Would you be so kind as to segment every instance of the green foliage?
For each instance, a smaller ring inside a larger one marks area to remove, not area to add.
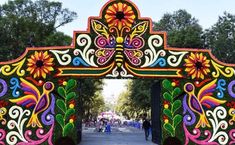
[[[201,26],[198,24],[198,20],[193,17],[185,10],[177,10],[179,11],[175,11],[173,14],[167,13],[161,18],[159,22],[155,23],[154,24],[154,30],[161,31],[166,31],[168,34],[168,39],[167,37],[168,43],[169,45],[173,47],[186,48],[202,48],[203,44],[203,42],[201,38],[201,36],[203,33]]]
[[[74,127],[74,124],[72,123],[67,123],[64,127],[63,134],[62,132],[63,136],[68,136],[68,132],[69,134]]]
[[[182,120],[182,115],[178,114],[177,113],[177,112],[181,106],[182,105],[181,100],[175,100],[176,97],[182,93],[181,89],[179,87],[175,87],[173,86],[171,81],[167,80],[164,80],[162,83],[163,88],[166,90],[163,95],[165,101],[163,102],[169,102],[166,104],[162,104],[164,105],[163,114],[164,115],[167,117],[166,122],[164,119],[164,123],[163,128],[168,132],[169,132],[172,137],[173,137],[177,134],[175,134],[175,130]]]
[[[176,128],[176,127],[182,120],[182,116],[178,114],[173,118],[173,127]]]
[[[210,28],[206,30],[205,31],[203,37],[204,37],[205,45],[204,47],[209,48],[211,49],[213,54],[222,61],[224,62],[231,63],[235,63],[234,55],[235,53],[235,15],[225,12],[223,16],[220,16],[216,24],[215,24]]]
[[[172,135],[170,136],[175,136],[174,132],[175,134],[175,128],[169,123],[165,123],[163,126],[165,130],[166,130]]]
[[[63,113],[65,113],[67,109],[66,106],[65,102],[63,100],[59,99],[56,101],[57,106],[59,107],[62,112],[63,110]]]
[[[81,99],[79,104],[81,105],[80,107],[83,118],[83,119],[87,120],[93,118],[93,117],[97,117],[99,113],[105,110],[105,104],[104,99],[101,92],[103,88],[104,82],[103,84],[103,80],[95,79],[80,79],[79,82],[79,84]]]
[[[139,118],[144,113],[150,112],[151,104],[151,87],[154,82],[159,80],[151,80],[138,79],[134,80],[130,80],[126,85],[127,90],[123,92],[119,97],[117,104],[116,110],[120,113],[128,118]]]
[[[31,46],[49,46],[70,45],[72,39],[68,36],[61,32],[57,32],[56,29],[72,21],[76,18],[77,14],[67,9],[62,8],[62,3],[58,2],[52,2],[45,0],[39,0],[35,1],[29,0],[12,0],[7,3],[0,6],[0,45],[1,43],[0,50],[0,61],[4,61],[15,58],[19,57],[24,51],[26,47]]]
[[[75,99],[76,95],[76,93],[75,92],[71,92],[74,87],[75,89],[76,84],[76,80],[70,79],[67,83],[65,87],[58,87],[58,90],[57,88],[59,95],[60,95],[64,97],[64,100],[60,99],[59,98],[56,102],[57,107],[60,109],[61,113],[57,113],[56,118],[57,121],[60,125],[62,130],[62,134],[63,136],[67,136],[68,133],[71,132],[74,127],[74,123],[72,122],[75,120],[70,121],[70,118],[75,115],[75,110],[74,108],[75,104],[70,104],[70,101]]]

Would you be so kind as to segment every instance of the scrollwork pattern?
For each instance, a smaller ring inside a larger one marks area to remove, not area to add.
[[[23,133],[24,125],[31,113],[29,110],[23,110],[21,107],[17,106],[12,106],[9,110],[9,116],[13,119],[9,121],[8,120],[7,126],[10,131],[7,133],[6,137],[6,141],[9,145],[13,145],[17,143],[18,141],[18,139],[22,141],[27,142],[27,140],[25,138]],[[16,131],[12,130],[15,129],[16,129]]]
[[[222,79],[218,80],[218,81],[216,89],[216,90],[220,91],[217,93],[217,97],[219,98],[223,98],[224,96],[224,91],[227,89],[224,88],[226,84],[226,81],[223,79]]]
[[[234,81],[230,82],[228,86],[228,92],[231,97],[235,98],[235,79]]]
[[[179,52],[169,51],[169,52],[171,55],[167,58],[167,62],[170,66],[175,67],[179,66],[182,61],[182,60],[184,57],[188,52]],[[177,57],[178,55],[178,59]]]
[[[119,76],[119,72],[116,70],[118,69],[117,66],[112,70],[112,74],[105,75],[108,77],[113,77],[114,78]]]
[[[91,44],[91,39],[89,35],[85,34],[82,34],[77,37],[77,42],[78,46],[83,47],[84,47],[83,51],[80,49],[76,49],[74,50],[74,54],[80,54],[85,61],[85,62],[91,66],[98,67],[94,62],[94,60],[95,54],[94,56],[95,50],[90,48]]]
[[[44,129],[38,128],[36,131],[36,138],[37,136],[38,140],[31,139],[30,136],[32,135],[32,131],[31,130],[27,130],[25,133],[25,139],[27,140],[26,142],[22,141],[24,142],[19,142],[18,145],[40,145],[45,142],[47,141],[49,145],[53,145],[52,140],[53,133],[54,127],[54,123],[53,123],[49,131],[45,134],[44,133]]]
[[[69,62],[70,64],[72,59],[71,56],[67,53],[69,53],[69,49],[67,50],[62,51],[56,50],[50,50],[50,52],[52,52],[56,57],[59,63],[60,64],[64,66],[69,64]],[[62,55],[61,57],[59,56]]]
[[[152,35],[148,40],[148,45],[150,48],[151,49],[147,49],[144,51],[145,55],[145,63],[140,67],[144,68],[142,67],[147,67],[153,64],[158,60],[159,56],[163,57],[167,55],[166,54],[165,50],[160,50],[156,52],[156,49],[155,48],[161,47],[163,43],[163,40],[161,36],[157,35]]]
[[[206,137],[205,139],[201,140],[199,139],[202,134],[200,130],[196,128],[197,129],[193,129],[193,134],[190,133],[187,129],[186,125],[184,123],[183,126],[185,134],[185,145],[187,145],[188,144],[190,140],[199,145],[220,145],[216,142],[209,142],[209,141],[211,137],[211,132],[209,130],[205,130],[204,134]]]
[[[0,129],[0,145],[5,145],[5,143],[1,140],[5,139],[6,133],[6,131],[2,129]]]
[[[0,83],[2,86],[2,88],[0,89],[2,89],[0,93],[0,98],[4,96],[7,92],[8,89],[6,81],[2,79],[0,79]]]
[[[24,76],[25,74],[25,70],[23,69],[22,68],[23,65],[26,59],[26,58],[24,59],[19,62],[15,63],[10,66],[11,65],[5,65],[1,67],[1,73],[6,76],[8,76],[12,75],[16,72],[17,75],[20,76]],[[12,68],[13,66],[13,70]]]
[[[20,89],[21,88],[19,84],[19,79],[14,77],[10,79],[10,84],[13,85],[9,88],[12,89],[12,93],[13,97],[19,97],[20,93],[17,89]]]
[[[211,122],[213,130],[213,132],[212,136],[208,142],[212,142],[216,140],[217,138],[219,143],[219,144],[223,144],[224,145],[228,143],[229,137],[228,139],[228,134],[224,131],[227,129],[228,125],[228,124],[224,119],[226,118],[227,114],[227,112],[225,108],[221,106],[219,106],[215,108],[213,112],[210,110],[206,111],[206,115],[209,117],[209,121]]]
[[[216,71],[212,72],[212,76],[216,78],[217,78],[222,75],[228,78],[232,77],[233,75],[234,77],[234,68],[230,67],[226,67],[219,64],[212,60],[211,61],[212,65],[214,66],[215,70]],[[225,70],[222,70],[223,69]]]
[[[127,78],[128,77],[133,77],[133,75],[129,74],[128,73],[126,69],[122,66],[121,69],[122,67],[122,71],[120,73],[121,77]]]

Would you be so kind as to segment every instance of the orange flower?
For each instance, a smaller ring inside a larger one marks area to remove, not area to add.
[[[204,78],[210,71],[210,63],[209,65],[210,61],[211,60],[207,60],[207,58],[205,55],[204,57],[202,53],[191,53],[185,61],[186,62],[184,66],[186,66],[186,67],[185,71],[189,74],[187,75],[191,75],[192,79],[196,78],[199,79],[199,78],[204,79]]]
[[[107,22],[109,27],[116,26],[117,26],[120,31],[123,26],[131,27],[134,21],[135,17],[135,15],[132,9],[132,7],[124,3],[120,2],[118,3],[114,3],[113,5],[109,6],[106,12],[105,18]]]
[[[46,78],[46,74],[49,74],[51,70],[52,71],[54,70],[53,67],[54,64],[53,63],[54,58],[51,58],[51,56],[47,54],[49,53],[46,51],[43,53],[42,51],[40,52],[35,51],[34,55],[30,55],[32,56],[28,59],[26,60],[28,61],[27,66],[28,66],[27,71],[29,71],[31,75],[33,75],[34,78],[38,78],[43,77],[44,79]]]

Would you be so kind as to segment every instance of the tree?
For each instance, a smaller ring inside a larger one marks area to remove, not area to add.
[[[204,35],[205,47],[211,49],[213,54],[220,60],[224,62],[231,63],[235,63],[234,54],[235,56],[235,15],[229,14],[231,13],[224,12],[224,15],[219,17],[219,18],[216,24],[215,24],[210,28],[206,30],[205,29]]]
[[[118,100],[116,110],[124,116],[125,116],[128,118],[140,118],[142,114],[149,112],[150,112],[151,106],[151,87],[154,82],[158,80],[150,80],[136,79],[129,81],[126,85],[126,91],[122,92],[119,97]]]
[[[58,2],[50,2],[46,0],[39,0],[34,2],[30,0],[14,0],[0,6],[0,53],[0,57],[1,61],[6,60],[13,59],[20,56],[24,50],[28,46],[41,46],[62,45],[66,44],[67,45],[71,45],[71,38],[70,38],[62,33],[56,31],[57,28],[62,26],[72,21],[76,18],[77,14],[67,9],[62,8],[62,3]]]
[[[97,118],[97,117],[99,114],[100,113],[105,111],[105,106],[104,97],[102,95],[101,91],[96,91],[94,97],[93,95],[92,105],[90,111],[90,113],[93,118]]]
[[[87,120],[90,119],[96,116],[92,116],[92,114],[98,114],[94,112],[93,113],[92,110],[94,111],[94,108],[96,108],[99,106],[104,108],[105,105],[103,103],[104,101],[101,95],[101,92],[103,88],[104,82],[103,84],[103,80],[95,79],[80,79],[79,81],[80,85],[79,87],[81,92],[80,93],[81,102],[80,103],[81,106],[80,107],[83,119]],[[99,105],[96,103],[100,103]],[[101,110],[103,109],[101,108],[100,108]],[[100,113],[99,111],[98,113]]]
[[[172,14],[168,13],[164,14],[162,18],[159,22],[155,23],[153,29],[159,31],[166,31],[168,35],[168,44],[172,47],[191,48],[202,48],[203,44],[203,42],[201,38],[202,33],[203,35],[202,27],[198,24],[198,20],[193,17],[185,10],[180,10],[176,11]]]

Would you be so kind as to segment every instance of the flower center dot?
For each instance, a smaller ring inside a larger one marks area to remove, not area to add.
[[[38,67],[42,67],[44,64],[42,60],[38,60],[36,63],[37,68]]]
[[[116,14],[116,18],[120,20],[124,19],[125,15],[122,11],[118,11]]]
[[[196,62],[195,65],[197,69],[201,69],[203,66],[201,62]]]

